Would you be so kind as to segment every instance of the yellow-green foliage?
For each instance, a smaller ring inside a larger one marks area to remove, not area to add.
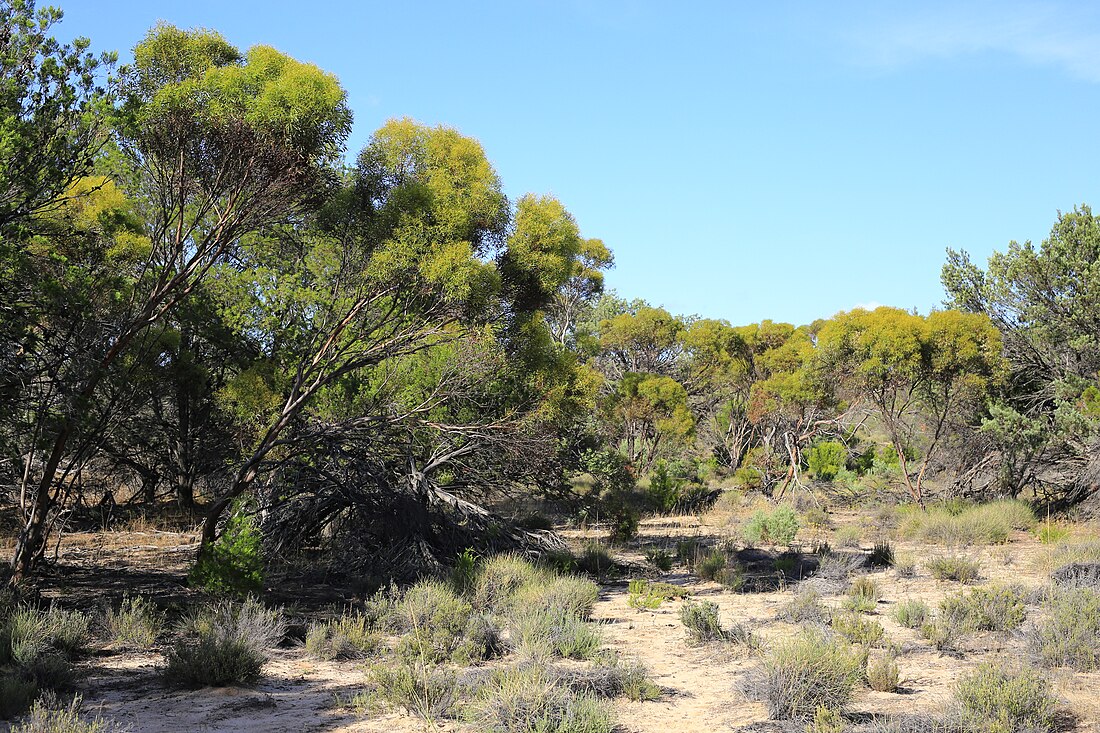
[[[840,634],[852,643],[867,646],[878,646],[884,639],[884,630],[880,623],[872,619],[867,618],[857,613],[845,613],[832,616],[831,623],[833,630]]]
[[[1007,671],[1000,665],[985,663],[972,672],[962,676],[956,686],[955,695],[960,709],[962,728],[968,733],[1017,733],[1021,731],[1053,731],[1056,705],[1049,682],[1039,673],[1025,669],[1018,672]]]
[[[924,511],[910,506],[904,511],[899,529],[903,536],[933,544],[956,545],[979,544],[1001,544],[1007,541],[1012,531],[1032,529],[1036,521],[1033,512],[1025,503],[1015,500],[1000,500],[984,504],[961,506],[933,506]]]
[[[1100,669],[1100,591],[1089,588],[1054,589],[1045,601],[1046,611],[1045,618],[1031,629],[1028,638],[1030,648],[1041,664],[1050,667],[1066,666],[1078,671],[1088,672]]]
[[[964,583],[972,583],[980,578],[980,562],[959,556],[942,556],[933,558],[927,562],[927,567],[931,575],[938,580],[952,580]]]
[[[863,678],[864,655],[845,644],[814,631],[806,631],[798,636],[780,643],[765,657],[761,676],[755,688],[766,703],[772,719],[811,719],[820,707],[841,711],[847,708],[856,686]]]
[[[501,647],[495,629],[489,621],[475,612],[471,604],[460,597],[446,584],[436,581],[421,581],[408,590],[397,606],[395,615],[404,633],[396,649],[401,655],[428,663],[436,663],[449,660],[464,663],[486,659],[496,654]]]
[[[306,652],[315,657],[326,660],[363,658],[370,655],[379,648],[382,636],[372,627],[368,617],[358,613],[349,613],[328,621],[312,623],[307,630],[305,641]]]
[[[125,598],[118,609],[108,608],[104,616],[104,626],[113,641],[118,644],[144,649],[152,646],[156,641],[164,621],[163,615],[154,608],[150,602],[138,596]]]
[[[896,692],[900,682],[900,671],[895,655],[888,653],[869,659],[867,667],[867,683],[871,689],[882,692]]]

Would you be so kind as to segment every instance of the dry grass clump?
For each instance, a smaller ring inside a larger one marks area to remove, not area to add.
[[[1012,531],[1032,529],[1036,521],[1031,508],[1023,502],[1015,500],[1000,500],[980,505],[946,505],[930,507],[923,511],[913,507],[905,510],[898,530],[903,536],[932,544],[952,545],[983,544],[1002,544],[1007,541]]]
[[[865,565],[865,557],[857,553],[841,553],[827,552],[821,556],[817,569],[809,580],[804,582],[805,586],[826,595],[832,595],[842,592],[849,586],[852,576],[861,571]]]
[[[72,659],[86,649],[89,638],[89,617],[77,611],[67,611],[57,607],[43,609],[6,603],[0,611],[0,709],[0,718],[11,718],[25,711],[41,690],[67,690],[73,686],[75,675]]]
[[[515,593],[512,604],[516,607],[524,607],[530,610],[564,612],[584,620],[589,619],[599,595],[599,587],[588,579],[572,576],[559,576],[522,587]],[[654,587],[668,584],[649,584]]]
[[[80,714],[81,700],[80,696],[76,696],[66,705],[57,704],[56,700],[39,700],[34,703],[27,718],[20,723],[11,727],[11,733],[124,733],[130,729],[113,722],[106,721],[99,717],[88,718]]]
[[[609,705],[592,693],[574,691],[562,683],[560,677],[541,664],[515,665],[499,671],[482,688],[471,703],[468,716],[478,729],[487,733],[612,733],[616,726]]]
[[[113,643],[130,648],[147,649],[155,644],[164,624],[164,616],[146,599],[139,596],[125,598],[118,609],[110,607],[104,612],[103,625],[108,636]]]
[[[563,678],[570,688],[577,692],[588,692],[605,698],[624,697],[633,701],[657,700],[661,693],[660,688],[650,680],[648,671],[642,663],[636,660],[623,661],[616,653],[604,653],[599,656],[592,667],[572,671]]]
[[[180,628],[181,636],[167,653],[167,662],[163,672],[166,681],[173,685],[191,688],[248,684],[258,680],[272,648],[280,642],[285,634],[285,622],[280,609],[268,610],[259,601],[250,598],[242,602],[222,602],[197,612],[185,619]]]
[[[932,611],[926,603],[918,599],[906,599],[897,603],[891,615],[900,625],[912,629],[918,629],[930,620],[932,616]]]
[[[367,669],[369,682],[378,698],[387,706],[403,709],[429,723],[451,715],[457,698],[457,678],[453,672],[442,667],[413,660],[406,660],[397,664],[377,664]]]
[[[868,613],[874,611],[881,596],[881,591],[878,584],[873,580],[865,576],[861,576],[854,579],[848,589],[848,596],[844,602],[844,609],[860,613]]]
[[[506,612],[508,604],[520,589],[525,586],[534,585],[549,578],[547,572],[535,566],[523,557],[512,554],[500,554],[486,559],[478,569],[473,586],[471,601],[476,608],[496,613]]]
[[[786,604],[780,607],[777,618],[789,622],[802,624],[806,623],[827,624],[830,618],[830,611],[821,603],[822,595],[811,588],[801,590]]]
[[[316,658],[328,661],[366,658],[376,652],[381,645],[381,634],[373,628],[368,618],[363,613],[344,613],[337,618],[321,622],[310,623],[306,633],[305,646],[307,653]]]
[[[881,692],[896,692],[900,684],[900,670],[894,654],[886,653],[868,660],[866,676],[868,686],[873,690]]]
[[[980,579],[981,562],[960,556],[942,556],[933,558],[926,564],[931,575],[938,580],[950,580],[965,583],[972,583]]]
[[[805,631],[799,635],[776,646],[765,658],[758,676],[750,682],[750,692],[766,702],[771,719],[811,719],[820,707],[841,712],[847,708],[855,688],[863,678],[864,656],[846,644],[816,631]]]
[[[592,658],[602,646],[602,637],[597,628],[574,615],[564,611],[540,610],[521,610],[511,614],[509,639],[512,646],[526,656],[537,658],[552,656],[582,660]]]

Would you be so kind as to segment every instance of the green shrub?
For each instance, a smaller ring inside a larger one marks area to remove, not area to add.
[[[126,597],[118,609],[108,608],[104,615],[104,627],[110,639],[116,644],[132,648],[147,649],[154,645],[164,623],[164,616],[154,608],[150,602],[140,597]]]
[[[606,703],[589,693],[577,693],[562,685],[557,676],[540,664],[527,664],[499,670],[480,691],[471,706],[470,717],[479,730],[488,733],[612,733],[616,728],[612,712]]]
[[[762,510],[753,514],[742,529],[742,535],[746,542],[756,545],[763,544],[790,546],[797,534],[800,525],[797,513],[788,506],[779,506],[769,513]]]
[[[457,680],[453,672],[418,660],[405,660],[399,664],[379,663],[368,668],[368,679],[374,687],[379,698],[392,707],[398,707],[428,722],[433,722],[450,714],[456,700]]]
[[[888,653],[870,659],[867,666],[867,683],[871,689],[881,692],[897,692],[900,682],[900,671],[895,655]]]
[[[779,619],[795,623],[817,623],[821,624],[828,623],[830,618],[830,613],[821,603],[822,595],[811,589],[805,589],[796,594],[789,602],[780,608],[778,615]]]
[[[490,658],[499,652],[501,644],[493,626],[480,614],[475,613],[471,604],[453,592],[450,587],[437,581],[421,581],[410,588],[397,605],[395,616],[405,633],[397,645],[397,653],[427,663],[437,663],[450,660],[460,663],[468,663]]]
[[[681,621],[688,632],[690,641],[696,644],[726,639],[726,634],[721,625],[719,611],[717,604],[707,601],[696,603],[688,601],[682,607],[680,613]]]
[[[0,720],[10,720],[22,714],[31,706],[38,694],[38,685],[32,680],[28,680],[19,675],[10,673],[4,674],[0,672]]]
[[[499,554],[486,559],[481,565],[474,583],[472,603],[477,608],[496,613],[500,613],[507,609],[516,593],[525,586],[539,583],[546,579],[546,573],[524,558],[513,554]]]
[[[656,610],[666,599],[660,594],[652,591],[648,582],[644,580],[630,580],[628,587],[629,594],[628,599],[628,606],[641,610]]]
[[[802,513],[803,518],[807,525],[822,530],[828,529],[831,525],[831,521],[828,513],[824,509],[815,506],[807,509]]]
[[[754,687],[756,693],[766,702],[771,719],[810,719],[822,707],[840,712],[847,708],[855,687],[863,678],[863,655],[844,644],[815,631],[806,631],[796,637],[780,643],[764,660],[762,672]]]
[[[714,580],[726,588],[736,592],[739,592],[745,588],[746,580],[746,576],[742,567],[736,563],[722,568],[717,571]]]
[[[89,718],[80,715],[81,698],[77,695],[67,706],[52,706],[43,701],[34,702],[28,717],[22,722],[11,727],[11,733],[122,733],[130,728],[106,721],[99,717]]]
[[[597,628],[572,614],[553,609],[541,610],[527,610],[515,611],[510,620],[510,644],[526,656],[538,658],[552,656],[575,659],[588,659],[594,656],[602,644],[602,638]]]
[[[868,557],[868,566],[880,568],[889,568],[895,564],[895,557],[893,548],[889,541],[885,540],[881,540],[874,545]]]
[[[840,470],[846,465],[848,451],[845,445],[836,441],[822,441],[811,447],[806,453],[807,464],[810,472],[813,476],[823,481],[832,481]]]
[[[1063,525],[1047,521],[1043,524],[1039,525],[1035,532],[1036,537],[1044,544],[1055,544],[1061,542],[1071,534],[1069,528]]]
[[[53,606],[46,610],[30,607],[17,607],[9,613],[0,626],[0,666],[10,665],[15,675],[42,688],[65,690],[72,686],[75,676],[75,670],[70,660],[87,647],[89,620],[85,614]]]
[[[599,579],[609,576],[616,568],[615,562],[607,549],[595,543],[588,543],[582,553],[577,559],[577,569]]]
[[[478,557],[472,548],[468,548],[456,556],[455,563],[451,571],[451,583],[457,593],[465,595],[473,593],[477,579],[477,573]]]
[[[600,654],[591,667],[575,671],[568,677],[568,685],[577,692],[590,692],[604,698],[623,697],[633,701],[646,701],[658,699],[661,693],[660,688],[650,680],[648,672],[644,665],[635,660],[623,661],[615,654]]]
[[[1031,670],[1008,671],[998,665],[984,663],[972,672],[963,675],[956,684],[955,695],[960,710],[963,729],[969,733],[1016,733],[1020,731],[1053,731],[1056,703],[1051,693],[1050,683],[1041,675]]]
[[[264,569],[261,534],[245,504],[238,502],[227,521],[223,533],[215,542],[204,549],[188,577],[190,584],[213,593],[243,596],[260,592],[263,586]]]
[[[838,593],[846,589],[850,584],[850,578],[864,567],[864,556],[854,553],[834,553],[830,552],[821,556],[818,566],[811,580],[813,587],[828,595]]]
[[[869,647],[879,645],[884,639],[884,628],[876,621],[865,617],[857,613],[845,613],[833,616],[831,620],[831,626],[833,630],[847,639],[851,643]]]
[[[309,624],[305,639],[305,648],[308,654],[316,658],[328,661],[365,658],[377,651],[381,643],[381,636],[371,625],[367,617],[359,613],[349,613],[332,620]]]
[[[252,598],[239,603],[222,602],[191,615],[181,625],[181,636],[168,652],[164,672],[165,679],[171,684],[184,687],[222,686],[254,683],[259,679],[264,664],[268,661],[270,649],[282,640],[285,633],[285,623],[280,610],[268,610]]]
[[[863,599],[873,604],[877,604],[881,597],[881,593],[880,588],[877,582],[870,578],[865,576],[861,576],[854,579],[848,589],[848,594],[850,598]]]
[[[834,540],[837,547],[844,548],[852,548],[859,547],[861,543],[863,532],[860,527],[853,525],[845,525],[837,529],[834,533]]]
[[[902,626],[912,629],[918,629],[932,619],[932,611],[925,602],[917,599],[906,599],[897,603],[892,613],[893,618]]]
[[[646,560],[657,569],[663,572],[669,572],[673,564],[673,556],[666,550],[662,548],[646,548],[645,553]]]
[[[958,642],[974,628],[967,614],[958,612],[948,603],[941,605],[941,612],[933,619],[926,621],[919,629],[919,634],[936,648],[941,651],[953,651],[957,649]]]
[[[806,725],[804,729],[805,733],[844,733],[846,726],[845,720],[843,716],[839,711],[823,706],[819,706],[816,710],[813,717]]]
[[[707,580],[716,580],[719,572],[727,566],[728,559],[725,553],[716,550],[711,552],[698,561],[695,566],[695,572],[701,578]]]
[[[1029,648],[1040,664],[1049,667],[1068,667],[1081,672],[1090,672],[1100,669],[1100,591],[1082,587],[1053,590],[1045,601],[1046,611],[1045,618],[1030,630],[1028,636]]]
[[[984,587],[974,589],[961,598],[962,610],[973,627],[980,630],[1005,631],[1017,628],[1026,618],[1025,590],[1017,586],[1007,586],[999,584],[991,584]]]
[[[980,562],[959,556],[943,556],[933,558],[928,562],[927,567],[931,575],[938,580],[951,580],[963,583],[971,583],[977,581],[980,577]]]
[[[694,539],[689,539],[685,540],[678,540],[676,546],[676,557],[680,560],[690,565],[694,566],[698,561],[699,557],[700,545],[698,541]]]
[[[520,608],[568,613],[586,621],[591,615],[599,595],[599,587],[588,579],[572,576],[550,576],[537,583],[522,587],[513,598],[513,606]]]

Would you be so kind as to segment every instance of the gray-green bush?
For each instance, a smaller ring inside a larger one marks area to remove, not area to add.
[[[776,646],[765,658],[759,675],[751,684],[751,691],[766,703],[772,719],[810,719],[820,707],[838,711],[846,710],[855,688],[862,681],[864,656],[846,644],[815,631],[807,631]]]
[[[253,598],[240,602],[223,601],[193,614],[181,624],[180,637],[169,650],[163,672],[167,683],[183,687],[221,686],[252,683],[259,679],[263,667],[269,659],[271,649],[281,641],[285,634],[285,622],[280,610],[269,610]]]

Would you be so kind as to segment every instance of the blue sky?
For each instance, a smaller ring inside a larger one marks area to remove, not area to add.
[[[886,304],[928,311],[944,298],[938,279],[946,247],[963,248],[981,260],[1013,239],[1042,241],[1058,213],[1085,202],[1099,205],[1100,7],[1090,3],[712,2],[671,3],[642,0],[501,0],[497,2],[356,2],[57,0],[66,14],[57,36],[88,35],[97,49],[118,49],[123,57],[157,20],[216,29],[241,48],[262,42],[338,74],[356,116],[350,157],[387,118],[409,116],[429,124],[447,124],[481,141],[513,199],[527,192],[555,194],[574,213],[585,235],[604,239],[617,255],[607,283],[628,298],[641,297],[677,312],[746,323],[766,318],[802,323],[862,304]]]

